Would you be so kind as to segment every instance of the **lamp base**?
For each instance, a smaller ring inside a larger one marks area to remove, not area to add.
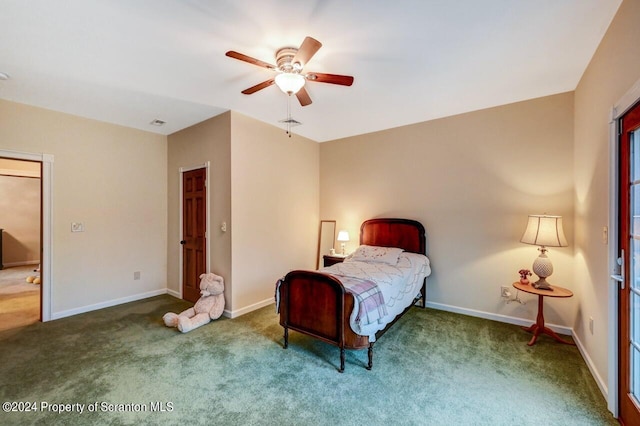
[[[532,284],[533,287],[537,289],[553,291],[553,289],[550,284],[546,281],[546,277],[540,277],[540,279]]]
[[[540,249],[540,254],[535,260],[532,267],[533,271],[539,278],[539,280],[533,283],[532,286],[537,289],[549,290],[551,291],[553,290],[550,285],[546,280],[553,272],[553,266],[550,260],[546,254],[546,249],[543,245]]]

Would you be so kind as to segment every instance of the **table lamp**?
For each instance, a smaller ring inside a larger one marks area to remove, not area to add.
[[[338,232],[337,241],[341,242],[341,254],[343,255],[347,254],[345,252],[345,242],[349,242],[349,235],[347,231],[346,230],[342,230]]]
[[[540,279],[532,284],[535,288],[542,289],[552,290],[551,286],[546,280],[553,272],[553,267],[551,261],[546,255],[547,247],[566,247],[568,244],[563,231],[562,216],[554,216],[546,215],[529,215],[526,229],[520,241],[523,243],[540,246],[539,250],[540,254],[533,263],[533,271]]]

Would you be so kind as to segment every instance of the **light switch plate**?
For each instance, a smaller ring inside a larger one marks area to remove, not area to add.
[[[84,232],[84,228],[83,223],[75,222],[74,221],[71,225],[71,232]]]

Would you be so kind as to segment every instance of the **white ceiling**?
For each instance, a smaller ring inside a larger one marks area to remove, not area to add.
[[[234,50],[273,64],[275,51],[282,46],[299,46],[306,35],[312,36],[324,44],[304,70],[355,76],[351,88],[309,81],[306,86],[314,104],[303,108],[293,98],[292,117],[304,123],[293,132],[321,142],[533,98],[574,90],[622,0],[321,0],[311,1],[289,0],[0,0],[0,70],[12,78],[0,83],[0,98],[168,135],[230,109],[274,125],[287,115],[287,96],[273,86],[248,96],[240,91],[272,77],[272,72],[225,56],[225,51]],[[150,126],[152,119],[167,121],[163,127]]]

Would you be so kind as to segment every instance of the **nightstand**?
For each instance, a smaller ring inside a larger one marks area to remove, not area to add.
[[[326,267],[339,263],[343,262],[346,257],[346,255],[323,255],[323,266]]]

